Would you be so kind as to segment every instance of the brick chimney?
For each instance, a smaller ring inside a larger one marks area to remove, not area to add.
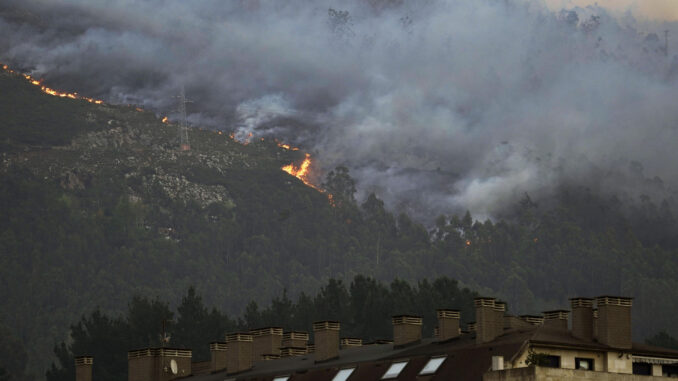
[[[210,363],[210,368],[211,372],[221,371],[226,369],[227,363],[227,344],[224,342],[211,342],[210,345],[210,352],[211,356]]]
[[[572,334],[577,338],[588,341],[592,341],[594,337],[593,332],[593,327],[594,323],[593,318],[593,298],[588,298],[578,297],[570,299],[572,311]]]
[[[521,315],[520,318],[521,319],[529,324],[534,326],[543,325],[544,323],[544,318],[543,316],[529,315]]]
[[[495,337],[499,336],[503,334],[504,326],[504,316],[506,313],[506,303],[502,301],[495,300],[495,304],[494,308],[495,314],[494,320],[495,328]]]
[[[533,325],[525,321],[521,318],[516,316],[511,315],[507,315],[505,314],[503,319],[504,323],[504,329],[522,329],[531,328]]]
[[[547,327],[557,328],[558,329],[568,331],[568,325],[569,311],[565,310],[555,310],[553,311],[547,311],[543,312],[544,318],[544,326]]]
[[[192,351],[183,349],[161,348],[145,348],[147,349],[134,350],[128,352],[128,381],[167,381],[187,376],[192,374]]]
[[[307,349],[304,347],[282,347],[281,350],[280,358],[303,356],[307,354]]]
[[[341,338],[340,341],[340,348],[343,349],[355,347],[361,347],[363,344],[363,340],[360,338]]]
[[[257,362],[262,360],[262,355],[280,355],[280,349],[282,345],[283,329],[279,327],[265,327],[267,328],[262,328],[251,330],[250,333],[253,337],[253,347],[252,351],[253,357],[253,361]]]
[[[79,356],[75,358],[75,381],[92,381],[92,377],[93,357],[87,356]]]
[[[399,347],[414,343],[421,341],[422,335],[422,318],[417,316],[407,315],[399,315],[392,318],[393,329],[394,347]]]
[[[503,331],[503,312],[502,314],[501,325],[498,324],[499,311],[495,310],[495,298],[482,297],[474,299],[476,318],[476,343],[480,344],[492,341],[499,335],[498,326],[501,326]]]
[[[333,359],[338,358],[339,354],[339,339],[340,323],[335,321],[321,321],[313,323],[315,351],[315,362],[321,362]]]
[[[307,332],[295,331],[289,331],[283,333],[281,347],[292,347],[299,348],[306,347],[309,339],[309,335]]]
[[[631,324],[631,316],[632,298],[627,297],[607,296],[600,296],[596,298],[596,302],[598,309],[598,333],[597,337],[599,342],[615,348],[630,349],[632,345]]]
[[[252,361],[253,339],[252,335],[248,333],[232,333],[226,335],[226,341],[228,348],[226,357],[227,361],[227,365],[226,367],[229,374],[239,373],[248,370],[252,368]]]
[[[436,337],[441,341],[444,341],[459,337],[460,331],[460,313],[458,310],[444,309],[440,309],[436,311],[438,322],[437,333]]]

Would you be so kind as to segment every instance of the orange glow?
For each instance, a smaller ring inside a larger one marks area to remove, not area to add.
[[[169,123],[169,120],[167,116],[166,116],[162,118],[162,123],[166,123],[165,124]]]
[[[293,164],[290,164],[282,167],[282,170],[298,178],[307,185],[315,188],[316,187],[309,183],[307,178],[309,170],[311,163],[311,156],[307,153],[304,160],[298,167]]]
[[[23,77],[30,83],[35,86],[39,86],[41,91],[49,95],[62,98],[67,98],[77,100],[84,100],[90,103],[97,104],[103,104],[103,101],[78,95],[78,93],[71,93],[58,91],[48,87],[42,85],[42,80],[38,80],[27,74],[22,74]],[[7,65],[3,65],[2,68],[11,73],[15,73]],[[144,111],[140,109],[136,110]]]
[[[140,112],[144,112],[145,111],[141,108],[137,107],[136,110],[136,111]]]
[[[288,144],[281,143],[281,142],[276,139],[277,140],[275,140],[278,146],[284,149],[294,151],[298,151],[299,149],[300,148],[294,147],[292,147]]]
[[[471,245],[471,241],[470,240],[466,240],[466,246],[470,246]]]

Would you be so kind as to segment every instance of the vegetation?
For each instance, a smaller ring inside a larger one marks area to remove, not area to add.
[[[652,345],[672,349],[678,350],[678,340],[673,337],[663,330],[651,337],[646,340],[646,343]]]
[[[243,316],[236,320],[214,308],[209,310],[193,287],[189,289],[174,313],[166,302],[138,297],[134,297],[129,304],[126,314],[116,317],[110,317],[97,309],[71,327],[71,344],[62,343],[54,348],[58,361],[47,373],[47,381],[71,381],[75,378],[74,355],[91,355],[95,358],[93,372],[94,379],[105,381],[125,379],[127,375],[127,350],[134,348],[154,347],[161,346],[161,337],[171,336],[168,346],[193,349],[193,361],[209,361],[209,342],[224,340],[225,333],[239,329],[248,329],[269,326],[279,326],[289,330],[303,330],[311,333],[312,322],[325,319],[340,319],[342,336],[361,337],[367,340],[390,338],[392,334],[390,319],[392,315],[404,311],[422,316],[424,321],[423,330],[431,334],[436,323],[435,308],[444,305],[451,304],[470,315],[473,308],[473,298],[478,295],[466,289],[459,289],[456,282],[448,278],[438,278],[432,282],[422,281],[415,287],[401,280],[393,281],[389,287],[368,277],[356,276],[348,288],[339,280],[330,279],[314,297],[303,293],[293,303],[285,292],[275,298],[267,308],[260,310],[255,301],[249,304]]]
[[[191,130],[192,152],[180,153],[176,150],[176,129],[161,123],[154,114],[128,107],[92,105],[86,102],[49,97],[21,79],[0,73],[0,147],[3,159],[0,168],[0,318],[29,354],[24,367],[40,374],[50,363],[54,342],[67,336],[69,324],[98,307],[101,315],[90,316],[80,324],[119,323],[132,306],[128,301],[134,295],[158,295],[158,311],[173,311],[164,301],[177,301],[191,284],[201,289],[206,303],[232,316],[254,314],[254,302],[263,305],[286,289],[292,299],[327,286],[329,278],[358,282],[359,273],[376,281],[406,280],[411,282],[445,276],[457,279],[461,285],[509,300],[512,310],[523,314],[563,306],[568,297],[616,294],[634,296],[634,334],[639,340],[663,328],[671,335],[678,334],[672,317],[678,315],[678,278],[677,220],[671,214],[673,200],[654,201],[646,195],[635,201],[605,198],[585,188],[562,189],[558,196],[541,206],[527,196],[498,221],[476,221],[469,212],[462,216],[440,216],[429,229],[402,214],[392,214],[374,193],[359,203],[355,198],[355,185],[346,168],[336,168],[323,183],[333,199],[281,171],[280,167],[300,158],[303,153],[281,149],[272,140],[242,145],[211,131]],[[347,320],[345,311],[327,309],[333,319]],[[414,293],[406,303],[392,307],[403,312],[416,301]],[[369,306],[383,302],[372,295]],[[369,330],[355,333],[368,338]],[[10,375],[15,370],[1,364]]]

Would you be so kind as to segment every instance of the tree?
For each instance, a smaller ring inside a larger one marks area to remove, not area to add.
[[[674,349],[678,350],[678,340],[671,336],[664,329],[653,336],[647,339],[646,342],[647,344],[667,348]]]
[[[16,336],[7,328],[1,325],[0,326],[0,356],[1,364],[7,378],[12,378],[12,380],[20,380],[23,378],[28,358],[27,354],[22,344]],[[2,380],[2,376],[0,374],[0,380]]]
[[[348,168],[342,166],[338,166],[327,175],[325,183],[321,186],[331,194],[335,203],[338,208],[345,204],[355,204],[355,194],[356,192],[355,181],[350,177]]]

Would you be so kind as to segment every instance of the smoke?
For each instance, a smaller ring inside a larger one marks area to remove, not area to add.
[[[423,219],[468,209],[478,216],[492,216],[527,193],[532,196],[549,193],[563,184],[581,185],[608,192],[626,192],[630,198],[657,188],[643,179],[661,176],[667,189],[676,182],[674,142],[678,141],[678,65],[674,43],[665,51],[663,30],[668,29],[678,38],[676,25],[668,22],[636,22],[631,16],[615,17],[596,5],[553,13],[541,0],[409,0],[281,1],[79,0],[7,0],[0,7],[0,59],[46,80],[48,85],[117,103],[133,103],[166,113],[176,109],[174,96],[183,84],[194,103],[189,105],[190,120],[210,127],[235,132],[237,136],[274,137],[313,152],[321,172],[345,164],[357,181],[360,198],[373,191],[393,208],[404,209]],[[628,175],[631,162],[643,163],[642,177]]]

